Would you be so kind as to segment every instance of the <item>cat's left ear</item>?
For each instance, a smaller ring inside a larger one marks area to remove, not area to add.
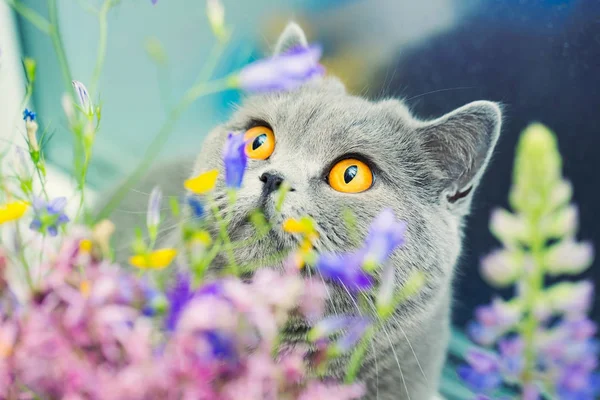
[[[440,201],[444,203],[453,212],[459,215],[466,215],[469,211],[474,191],[484,173],[498,139],[501,126],[501,110],[498,104],[487,101],[477,101],[466,105],[440,118],[421,125],[417,130],[425,151],[433,168],[436,191]]]
[[[308,43],[304,32],[298,24],[294,22],[290,22],[286,27],[283,32],[280,36],[275,47],[274,55],[278,55],[286,52],[293,48],[298,47],[308,47]]]

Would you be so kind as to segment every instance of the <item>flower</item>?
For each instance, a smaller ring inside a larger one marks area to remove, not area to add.
[[[392,253],[396,248],[403,245],[404,241],[404,236],[406,229],[406,223],[402,221],[396,221],[393,211],[390,209],[385,209],[375,218],[370,227],[365,243],[365,257],[364,264],[367,269],[372,269],[376,266],[384,262]]]
[[[300,219],[289,218],[285,220],[282,226],[283,230],[289,233],[301,235],[301,242],[297,253],[292,258],[297,268],[303,268],[307,262],[312,262],[313,251],[315,242],[319,236],[314,220],[309,217],[305,216]]]
[[[51,236],[56,236],[58,232],[58,227],[70,221],[68,217],[63,211],[67,204],[67,199],[64,197],[59,197],[49,202],[47,202],[41,198],[34,196],[33,201],[33,206],[35,214],[34,218],[30,225],[30,229],[43,233],[47,232]]]
[[[257,61],[243,68],[239,74],[234,80],[235,85],[249,92],[262,92],[286,90],[293,90],[314,77],[324,75],[324,69],[318,62],[322,53],[321,48],[315,45],[308,47],[297,47],[286,53],[267,59]]]
[[[195,177],[188,179],[184,182],[184,187],[188,190],[196,194],[204,194],[214,189],[218,175],[218,171],[215,169],[200,174]]]
[[[202,218],[204,215],[204,211],[205,213],[204,207],[202,203],[198,197],[193,195],[188,195],[190,196],[186,196],[186,200],[194,218]]]
[[[177,254],[177,250],[170,248],[161,249],[155,250],[147,254],[141,254],[130,257],[129,262],[134,266],[141,269],[161,269],[165,268],[170,265],[173,260]]]
[[[319,256],[316,266],[316,270],[326,279],[339,283],[347,288],[351,291],[365,290],[373,286],[373,282],[371,276],[361,268],[364,258],[364,252],[358,252],[356,253],[339,255],[335,254],[323,254]]]
[[[570,274],[575,275],[580,273],[587,269],[592,263],[594,256],[594,250],[592,244],[588,242],[580,243],[576,243],[573,239],[569,238],[564,240],[553,246],[549,249],[545,256],[544,263],[548,272],[552,275],[565,274]]]
[[[500,367],[499,360],[494,354],[477,349],[473,349],[468,352],[466,357],[468,365],[459,366],[457,370],[458,374],[470,387],[479,392],[486,392],[494,389],[499,386],[501,382]]]
[[[27,137],[27,141],[30,151],[36,153],[40,151],[39,144],[37,139],[38,123],[33,119],[25,119],[26,131]]]
[[[225,168],[225,182],[227,187],[235,189],[239,189],[241,185],[247,163],[247,156],[245,150],[245,143],[243,135],[237,134],[229,133],[225,147],[223,157]]]
[[[72,84],[78,99],[79,104],[83,112],[88,116],[92,116],[94,112],[93,109],[93,104],[89,96],[87,89],[84,84],[78,81],[74,80],[73,79]]]
[[[20,219],[28,209],[28,203],[21,201],[15,201],[4,204],[0,206],[0,224]]]
[[[495,209],[492,213],[490,223],[490,229],[493,235],[495,236],[508,247],[512,247],[516,242],[523,241],[527,234],[527,225],[524,219],[503,209]]]
[[[189,275],[184,273],[179,273],[176,278],[175,283],[171,289],[167,292],[167,298],[169,305],[169,309],[165,321],[165,325],[168,331],[174,331],[178,320],[182,311],[188,302],[193,297],[193,293],[191,289],[191,284]]]
[[[330,355],[337,356],[348,352],[355,347],[359,340],[361,340],[364,334],[371,324],[370,320],[366,318],[355,318],[348,327],[346,333],[332,345],[328,351]]]
[[[481,262],[481,273],[485,280],[492,285],[499,287],[504,287],[515,282],[522,272],[522,257],[508,250],[496,250],[482,259]]]
[[[159,187],[154,187],[152,190],[149,198],[147,216],[147,228],[150,236],[150,240],[154,241],[156,239],[158,227],[160,223],[160,209],[162,198],[162,192]]]
[[[579,314],[587,312],[590,309],[593,297],[594,289],[593,283],[589,281],[576,282],[578,283],[564,282],[556,284],[547,289],[545,297],[553,311],[557,313]]]
[[[36,117],[36,113],[26,108],[25,109],[23,112],[23,120],[26,121],[35,121]]]

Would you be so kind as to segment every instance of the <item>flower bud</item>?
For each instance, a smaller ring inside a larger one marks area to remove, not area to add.
[[[490,229],[493,235],[495,236],[508,247],[512,247],[516,243],[525,241],[527,237],[527,230],[528,230],[526,222],[522,217],[513,214],[503,209],[497,209],[492,212],[490,224]]]
[[[217,0],[207,0],[207,16],[212,30],[214,34],[219,40],[223,40],[225,36],[226,32],[224,22],[225,10],[221,1]]]
[[[74,80],[72,84],[83,112],[88,116],[92,116],[94,113],[94,108],[87,89],[84,84],[78,81]]]
[[[147,227],[151,242],[155,240],[158,232],[158,227],[160,223],[160,210],[162,198],[162,192],[159,187],[154,187],[150,195],[148,206],[147,217]]]

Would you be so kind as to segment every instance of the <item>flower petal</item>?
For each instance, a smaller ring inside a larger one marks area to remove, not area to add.
[[[188,190],[196,194],[204,194],[214,189],[218,175],[218,170],[214,169],[203,173],[195,177],[189,179],[184,182],[184,187]]]
[[[22,201],[16,201],[14,202],[6,203],[0,207],[0,224],[19,219],[22,217],[29,207],[27,203]]]

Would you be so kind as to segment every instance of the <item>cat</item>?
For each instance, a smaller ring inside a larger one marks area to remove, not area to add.
[[[272,154],[265,160],[250,159],[235,206],[227,209],[231,219],[230,233],[235,241],[251,237],[256,233],[248,220],[249,213],[260,206],[274,228],[254,244],[234,250],[237,261],[259,260],[276,251],[293,248],[298,244],[295,238],[281,229],[284,219],[308,215],[316,221],[320,235],[314,246],[319,251],[347,251],[356,247],[340,210],[349,208],[355,216],[358,235],[364,237],[372,220],[385,208],[391,208],[399,219],[407,222],[406,244],[392,255],[390,262],[397,268],[396,283],[400,287],[412,271],[421,270],[427,277],[426,283],[415,297],[401,305],[372,343],[359,374],[367,389],[367,398],[427,400],[435,397],[449,339],[454,268],[460,255],[464,224],[477,186],[486,168],[500,133],[501,109],[497,103],[477,100],[435,120],[424,121],[415,118],[401,101],[393,99],[372,101],[349,94],[338,79],[328,76],[314,78],[295,90],[249,96],[227,122],[215,128],[206,138],[195,161],[181,160],[155,168],[123,202],[120,209],[139,212],[153,186],[159,185],[168,196],[182,194],[183,181],[188,177],[216,167],[223,174],[222,151],[228,132],[244,132],[255,126],[263,126],[273,131],[275,144]],[[359,159],[372,174],[374,180],[364,192],[348,193],[334,189],[328,176],[334,163],[348,158]],[[278,39],[275,56],[297,46],[308,46],[305,34],[297,24],[290,23]],[[328,312],[356,314],[356,308],[347,292],[338,286],[332,285]],[[114,222],[124,231],[118,232],[117,243],[126,244],[125,232],[142,223],[134,213],[116,212]],[[292,186],[279,213],[274,212],[275,194],[273,190],[283,180]],[[225,205],[227,197],[223,181],[219,179],[214,194],[221,207]],[[344,358],[332,365],[331,374],[337,377],[343,376]],[[301,336],[308,327],[301,321],[288,330]]]

